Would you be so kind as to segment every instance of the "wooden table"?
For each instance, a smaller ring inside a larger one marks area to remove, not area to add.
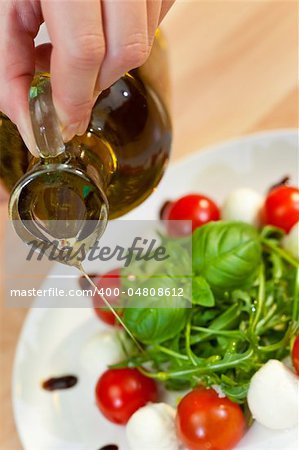
[[[195,0],[188,2],[184,1],[176,4],[165,20],[164,27],[169,41],[173,87],[173,112],[174,134],[173,159],[182,157],[207,145],[238,136],[266,129],[298,127],[298,1],[276,1],[205,1]],[[19,333],[27,311],[19,309],[7,309],[2,306],[0,314],[1,326],[1,350],[0,395],[1,423],[0,448],[4,450],[21,450],[13,421],[10,390],[12,361]],[[6,206],[0,210],[1,218],[5,214]]]

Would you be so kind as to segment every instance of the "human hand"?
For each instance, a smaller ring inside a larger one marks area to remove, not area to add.
[[[28,90],[35,71],[50,71],[54,104],[61,124],[64,140],[68,141],[76,134],[83,134],[87,128],[92,107],[99,93],[108,87],[126,72],[143,64],[148,57],[157,27],[175,0],[2,0],[0,12],[0,108],[17,126],[28,148],[35,153],[35,144],[32,134],[28,108]],[[34,39],[44,21],[53,44],[44,44],[34,48]]]

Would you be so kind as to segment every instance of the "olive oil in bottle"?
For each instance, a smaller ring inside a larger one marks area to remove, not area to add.
[[[1,174],[2,180],[11,193],[9,205],[9,213],[17,233],[27,243],[34,241],[38,243],[48,242],[54,239],[61,245],[89,245],[101,236],[105,229],[108,220],[122,216],[143,202],[153,191],[161,179],[169,157],[171,138],[171,128],[166,99],[168,87],[164,40],[158,32],[149,61],[142,67],[126,74],[100,95],[93,109],[91,119],[86,132],[82,137],[77,136],[67,144],[63,143],[57,118],[52,101],[50,76],[44,73],[36,75],[31,86],[29,102],[33,130],[40,158],[31,157],[15,127],[4,115],[0,113],[0,134]]]

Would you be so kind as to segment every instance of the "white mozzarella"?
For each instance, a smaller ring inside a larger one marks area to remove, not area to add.
[[[179,450],[180,446],[176,435],[175,422],[175,417],[176,413],[175,409],[165,403],[151,403],[136,411],[131,417],[128,422],[126,428],[127,439],[131,450]]]
[[[249,188],[240,188],[231,192],[224,203],[222,209],[222,219],[229,221],[240,221],[248,223],[254,226],[259,227],[261,223],[261,212],[264,201],[263,196],[253,190]]]
[[[248,393],[248,405],[254,419],[262,425],[272,429],[284,429],[291,428],[298,424],[298,391],[299,385],[297,376],[278,360],[269,360],[266,364],[259,369],[254,375],[251,380]]]

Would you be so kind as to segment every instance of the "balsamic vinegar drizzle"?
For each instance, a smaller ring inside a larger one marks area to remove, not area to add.
[[[42,388],[49,391],[53,391],[57,390],[68,389],[76,385],[78,381],[78,377],[71,375],[65,375],[67,376],[56,377],[52,377],[42,383]],[[93,280],[99,275],[93,274],[88,275],[83,268],[81,264],[75,265],[80,271],[82,275],[79,279],[79,284],[82,290],[88,288],[88,285],[92,285],[98,292],[98,288]],[[106,306],[112,312],[128,334],[131,338],[140,351],[144,352],[144,350],[124,323],[121,318],[110,304],[108,300],[102,295],[101,296]],[[118,450],[118,446],[114,444],[107,444],[98,450]]]
[[[100,448],[99,450],[118,450],[118,446],[113,444],[107,444],[109,445],[105,445],[105,446]]]
[[[56,377],[52,377],[42,383],[42,388],[48,391],[62,390],[71,388],[77,384],[79,379],[75,376],[71,375],[65,375],[67,376]]]
[[[65,375],[67,376],[56,377],[52,377],[42,383],[42,388],[49,391],[68,389],[76,385],[78,381],[78,377],[71,375]],[[128,328],[126,326],[121,318],[118,314],[110,304],[108,300],[101,294],[101,297],[106,306],[114,315],[123,327],[134,343],[141,352],[144,352],[144,350]],[[95,288],[98,292],[98,288],[94,282],[95,274],[88,275],[83,268],[81,264],[75,266],[79,269],[82,275],[79,280],[80,287],[84,289],[87,287],[87,283]],[[110,448],[106,446],[103,450],[117,450],[117,447],[113,446]]]

